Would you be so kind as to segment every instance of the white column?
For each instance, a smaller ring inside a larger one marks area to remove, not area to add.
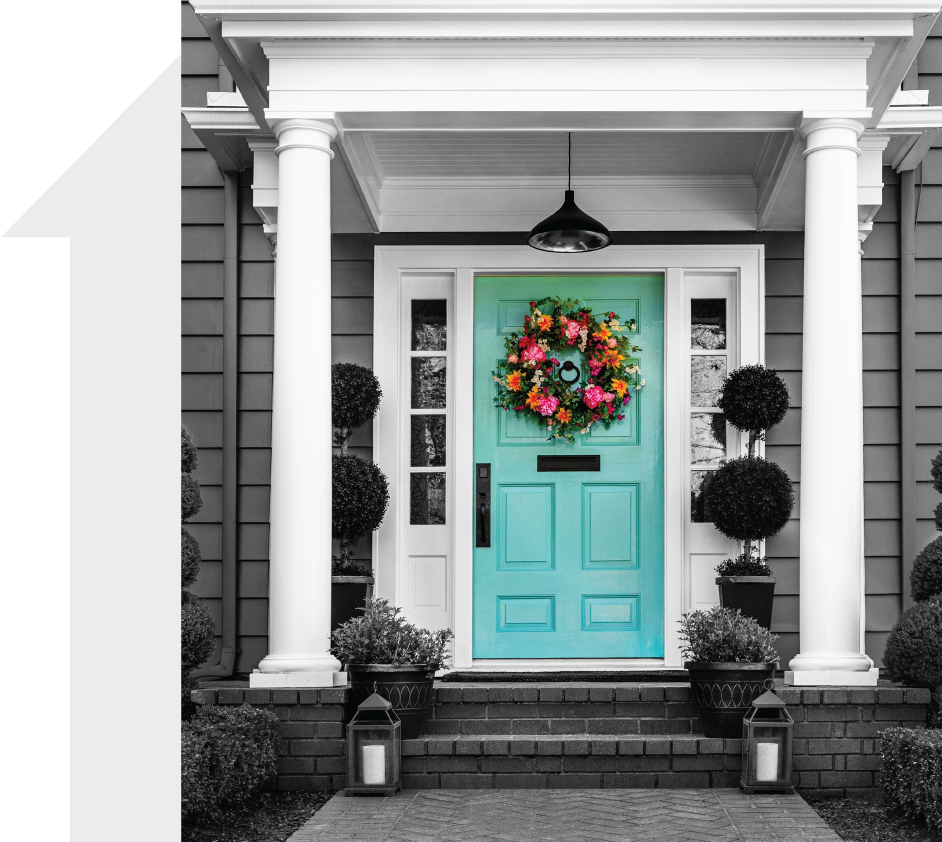
[[[341,664],[329,654],[331,550],[331,457],[330,192],[329,187],[330,143],[337,131],[331,123],[309,119],[285,118],[269,120],[278,141],[278,185],[277,262],[274,320],[274,372],[272,406],[272,443],[269,592],[269,652],[251,678],[251,686],[332,686]]]
[[[864,127],[855,121],[837,118],[813,120],[801,130],[807,140],[803,320],[800,519],[800,652],[790,663],[786,681],[798,684],[876,684],[876,674],[860,643],[863,612],[863,475],[861,290],[857,203],[857,141]]]

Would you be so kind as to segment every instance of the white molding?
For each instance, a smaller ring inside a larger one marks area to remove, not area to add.
[[[401,337],[400,285],[403,273],[451,273],[455,279],[454,355],[452,361],[456,383],[471,383],[473,366],[473,278],[475,273],[526,272],[576,273],[646,270],[665,272],[666,316],[677,320],[678,302],[676,284],[685,271],[719,270],[740,273],[740,313],[750,313],[748,320],[740,315],[741,360],[763,360],[764,316],[763,246],[706,245],[702,246],[617,246],[577,257],[537,252],[525,246],[498,246],[376,246],[374,250],[374,370],[382,383],[399,383],[398,353],[376,353],[378,349],[398,348]],[[454,555],[455,667],[483,667],[485,662],[471,658],[472,621],[471,606],[473,553],[472,528],[473,395],[466,389],[455,390],[454,456]],[[680,665],[675,626],[684,605],[683,547],[678,544],[678,527],[685,508],[679,504],[687,493],[686,478],[676,470],[678,453],[668,454],[667,443],[683,449],[683,401],[668,372],[665,376],[665,504],[676,511],[665,511],[665,665]],[[401,488],[399,387],[386,395],[373,428],[373,458],[388,477],[392,488]],[[374,562],[377,572],[377,595],[393,597],[399,593],[396,568],[399,557],[399,501],[391,500],[389,515],[374,536]],[[672,346],[665,335],[665,367],[690,349]],[[508,661],[500,666],[518,668],[524,662]],[[689,345],[689,330],[679,345]]]
[[[942,106],[906,107],[890,107],[885,113],[876,128],[878,132],[895,133],[901,132],[916,133],[922,129],[938,128],[942,127]]]

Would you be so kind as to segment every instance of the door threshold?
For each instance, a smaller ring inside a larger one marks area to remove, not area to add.
[[[575,682],[598,683],[648,682],[685,682],[689,680],[687,671],[675,666],[667,667],[661,659],[526,659],[503,660],[475,659],[470,668],[459,668],[438,677],[443,682],[495,683],[516,682]]]

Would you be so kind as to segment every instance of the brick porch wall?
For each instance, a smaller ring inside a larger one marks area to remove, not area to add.
[[[738,786],[742,740],[709,739],[700,735],[696,710],[689,700],[689,686],[682,684],[564,685],[526,684],[435,684],[436,704],[420,739],[403,742],[403,781],[406,788],[608,787],[687,788]],[[880,731],[894,724],[917,726],[925,721],[929,690],[883,686],[876,688],[776,688],[795,720],[794,763],[801,791],[830,795],[873,794],[880,785]],[[281,722],[277,789],[342,789],[346,783],[343,730],[346,688],[265,690],[234,687],[194,690],[193,699],[202,704],[238,705],[243,703],[274,711]]]

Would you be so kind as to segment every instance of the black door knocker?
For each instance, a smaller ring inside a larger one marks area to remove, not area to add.
[[[561,367],[558,374],[559,379],[568,386],[571,386],[579,381],[581,372],[579,368],[570,360],[567,360]],[[567,379],[564,375],[564,373],[573,372],[575,373],[572,379]]]

